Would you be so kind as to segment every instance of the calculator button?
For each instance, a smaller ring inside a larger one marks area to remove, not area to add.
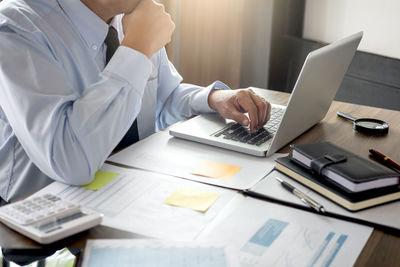
[[[68,214],[73,213],[79,210],[80,206],[63,200],[59,197],[48,194],[42,196],[36,197],[18,202],[10,204],[1,208],[0,209],[0,215],[9,219],[22,225],[33,224],[42,221],[44,222],[58,217],[59,216],[64,216]]]

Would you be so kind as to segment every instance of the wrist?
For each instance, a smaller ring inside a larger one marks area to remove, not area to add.
[[[225,90],[224,89],[217,87],[216,87],[212,89],[211,90],[208,97],[208,104],[210,108],[216,111],[217,111],[217,103],[218,95],[221,91]]]
[[[130,40],[126,38],[124,38],[124,39],[121,43],[122,46],[125,46],[135,50],[143,54],[148,58],[150,59],[154,53],[150,47],[151,47],[150,45],[146,45],[134,40]]]

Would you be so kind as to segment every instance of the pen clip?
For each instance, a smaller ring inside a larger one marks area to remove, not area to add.
[[[301,201],[309,206],[315,210],[319,212],[325,212],[325,211],[322,205],[319,204],[314,202],[315,201],[311,201],[307,198],[301,197],[303,198],[300,198]]]

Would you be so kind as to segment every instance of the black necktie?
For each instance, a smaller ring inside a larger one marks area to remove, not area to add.
[[[107,45],[106,58],[106,64],[108,63],[120,44],[119,45],[118,33],[114,27],[110,26],[109,29],[107,36],[105,40],[105,44]],[[139,139],[137,124],[137,119],[135,119],[135,120],[128,131],[116,147],[115,149],[114,147],[114,152],[116,152],[138,141]]]

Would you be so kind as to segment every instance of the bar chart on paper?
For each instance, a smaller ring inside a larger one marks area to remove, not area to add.
[[[274,250],[274,258],[270,258],[271,262],[276,266],[299,266],[299,262],[303,262],[305,266],[328,266],[332,263],[345,242],[347,238],[347,235],[334,233],[336,232],[317,231],[311,228],[305,227],[297,227],[292,225],[293,229],[287,229],[290,223],[274,219],[269,219],[245,244],[241,249],[242,253],[241,262],[247,264],[257,264],[258,260],[253,256],[262,257],[279,237],[285,228],[291,232],[290,236],[295,238],[291,241],[286,241],[291,243],[291,246],[302,249],[284,250],[278,251]]]
[[[237,196],[226,208],[223,216],[218,216],[205,230],[198,240],[217,241],[223,241],[238,247],[241,266],[316,266],[350,266],[354,263],[369,237],[373,228],[314,214],[276,204],[241,196]],[[237,233],[233,236],[226,233]]]

